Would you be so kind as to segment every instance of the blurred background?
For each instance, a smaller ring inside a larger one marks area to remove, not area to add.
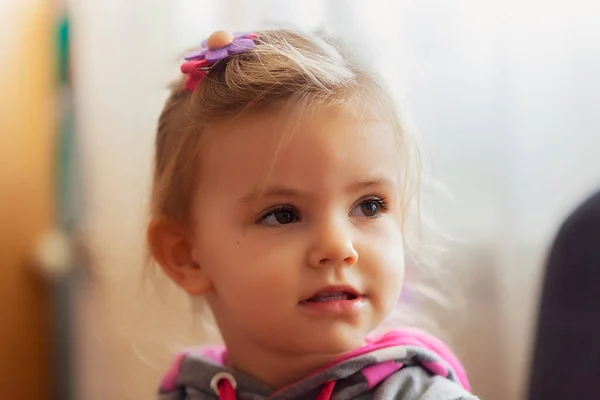
[[[510,0],[371,0],[286,1],[264,0],[75,0],[64,3],[46,0],[0,0],[0,248],[0,385],[3,399],[150,399],[167,362],[180,347],[203,342],[185,301],[170,290],[145,291],[141,276],[144,263],[143,234],[154,130],[170,81],[178,76],[179,55],[215,30],[243,31],[283,25],[326,30],[342,38],[385,79],[399,99],[407,102],[424,142],[428,170],[448,187],[451,196],[436,198],[436,221],[461,244],[450,254],[466,289],[465,317],[451,328],[452,344],[468,369],[475,392],[484,400],[525,399],[544,261],[562,220],[585,198],[600,187],[600,7],[596,1]],[[84,256],[70,253],[61,234],[43,235],[53,228],[75,239]]]

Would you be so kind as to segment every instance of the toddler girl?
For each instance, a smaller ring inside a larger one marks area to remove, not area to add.
[[[153,258],[171,280],[195,299],[208,302],[226,347],[192,350],[178,356],[160,385],[158,400],[204,399],[473,399],[463,368],[443,343],[415,330],[392,330],[378,337],[373,334],[398,304],[404,275],[403,226],[407,209],[415,197],[419,171],[414,143],[398,117],[390,97],[370,74],[344,57],[340,49],[324,37],[285,30],[232,34],[220,31],[212,34],[199,50],[186,54],[182,79],[176,83],[160,117],[157,133],[151,219],[148,229],[148,241]]]

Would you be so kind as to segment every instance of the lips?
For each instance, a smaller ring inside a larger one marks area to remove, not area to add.
[[[304,300],[298,302],[301,312],[309,318],[318,318],[322,321],[323,318],[330,322],[334,320],[339,321],[335,318],[355,318],[368,306],[368,300],[364,294],[350,286],[328,286],[308,295]]]
[[[331,287],[327,288],[324,288],[320,290],[312,296],[301,301],[301,303],[318,303],[327,302],[348,301],[355,300],[360,297],[359,293],[354,288],[348,287]]]

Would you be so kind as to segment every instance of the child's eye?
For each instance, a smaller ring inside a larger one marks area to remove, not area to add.
[[[267,226],[275,227],[289,224],[294,223],[299,221],[298,212],[293,208],[289,206],[282,206],[275,209],[272,209],[261,216],[257,219],[256,223],[261,224]]]
[[[362,201],[355,207],[351,210],[350,215],[353,216],[372,218],[378,217],[380,213],[387,211],[387,204],[383,198],[370,198]]]

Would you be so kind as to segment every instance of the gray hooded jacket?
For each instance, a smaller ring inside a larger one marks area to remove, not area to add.
[[[366,346],[347,354],[328,366],[282,389],[273,390],[251,378],[224,366],[227,357],[225,349],[213,348],[187,352],[179,355],[161,383],[157,400],[195,400],[208,399],[231,400],[293,400],[365,400],[369,399],[428,400],[479,400],[469,390],[469,384],[464,370],[456,358],[443,343],[419,331],[403,330],[389,332],[379,339],[369,340]]]

